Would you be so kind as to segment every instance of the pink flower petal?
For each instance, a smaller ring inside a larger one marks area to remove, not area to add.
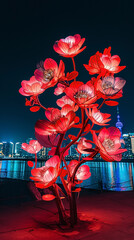
[[[78,180],[84,180],[88,179],[91,175],[90,169],[88,165],[83,165],[79,167],[76,173],[76,176]]]
[[[47,58],[44,62],[44,66],[45,70],[49,69],[56,70],[58,69],[58,66],[55,60],[51,59],[52,58]]]
[[[68,53],[69,48],[68,44],[62,41],[58,41],[58,47],[60,48],[63,53]]]
[[[45,166],[48,167],[54,167],[55,168],[58,163],[59,165],[60,161],[59,156],[55,155],[55,156],[46,161]]]

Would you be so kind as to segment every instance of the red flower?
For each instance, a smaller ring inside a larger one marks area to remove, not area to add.
[[[48,58],[43,62],[45,63],[41,62],[41,64],[37,67],[39,68],[35,70],[34,74],[36,79],[41,82],[43,83],[43,88],[47,89],[46,88],[54,86],[57,83],[59,79],[65,76],[64,69],[65,71],[65,67],[64,64],[62,60],[61,60],[58,68],[57,62],[50,58]]]
[[[61,110],[57,109],[55,109],[51,108],[46,111],[45,112],[46,117],[53,123],[56,129],[57,134],[58,133],[62,133],[66,131],[73,125],[75,124],[77,116],[76,118],[76,116],[73,110],[73,109],[74,108],[69,105],[64,105]]]
[[[54,93],[55,95],[59,95],[63,93],[66,87],[66,86],[60,83],[59,82],[56,89],[55,87]]]
[[[87,150],[92,148],[92,145],[89,143],[88,143],[86,138],[82,137],[79,141],[77,145],[77,151],[82,154],[89,154],[89,150],[88,152]]]
[[[64,107],[66,105],[70,105],[72,107],[73,111],[77,111],[78,110],[78,106],[76,105],[75,105],[74,101],[72,101],[69,97],[65,96],[63,96],[63,97],[57,100],[56,102],[59,107]]]
[[[31,175],[32,173],[33,177],[29,177],[36,182],[36,187],[41,188],[47,188],[54,184],[55,183],[59,174],[60,168],[60,160],[58,156],[56,154],[55,156],[46,161],[45,166],[44,166],[40,168],[32,169],[31,171]]]
[[[81,49],[80,49],[84,42],[85,42],[85,38],[82,38],[81,40],[81,36],[78,34],[77,34],[73,36],[69,36],[64,39],[60,39],[59,41],[56,41],[53,47],[55,51],[59,54],[64,57],[73,57],[80,53],[81,52],[86,48],[86,46]]]
[[[104,50],[103,54],[98,52],[89,59],[89,61],[88,65],[84,64],[85,68],[90,72],[88,73],[92,75],[95,74],[102,74],[104,77],[107,74],[114,74],[119,72],[125,68],[127,66],[119,66],[121,60],[119,56],[117,55],[111,56],[111,47],[108,47],[110,48]]]
[[[50,135],[38,134],[40,133],[36,132],[36,128],[35,131],[35,136],[40,144],[45,147],[48,148],[52,147],[57,146],[60,136],[61,135],[54,134]]]
[[[126,82],[125,80],[118,77],[114,78],[113,76],[108,76],[110,77],[104,77],[101,81],[101,79],[98,80],[96,89],[102,93],[103,94],[109,96],[111,96],[119,92],[124,86]]]
[[[110,121],[111,119],[109,118],[111,115],[112,114],[102,113],[96,108],[93,108],[92,111],[90,107],[88,112],[86,108],[86,113],[89,119],[91,119],[92,123],[99,125],[107,125],[106,123]]]
[[[122,157],[122,153],[128,150],[126,149],[122,149],[121,147],[121,143],[124,143],[124,140],[120,139],[121,137],[121,133],[118,128],[114,127],[109,127],[108,129],[104,128],[101,131],[98,136],[98,138],[94,131],[93,132],[93,136],[94,142],[99,149],[100,154],[102,158],[106,161],[110,162],[115,161],[121,161]]]
[[[72,107],[68,105],[65,105],[61,110],[54,108],[48,108],[45,112],[45,114],[48,120],[39,120],[36,122],[35,129],[36,133],[37,133],[41,135],[50,135],[59,133],[63,133],[65,132],[70,128],[77,122],[78,118],[74,112]]]
[[[46,90],[43,88],[43,84],[41,82],[37,81],[35,77],[33,76],[32,76],[29,81],[23,80],[21,83],[22,87],[19,89],[19,93],[25,96],[36,96],[44,92]]]
[[[77,171],[75,176],[76,180],[84,180],[88,179],[91,175],[90,169],[88,165],[83,165],[79,167]],[[75,169],[79,162],[77,160],[74,160],[70,161],[70,162],[68,166],[69,170],[71,177],[73,174]]]
[[[54,124],[47,120],[38,120],[35,125],[35,133],[41,135],[48,135],[57,134],[56,129],[54,125]]]
[[[25,143],[22,143],[22,144],[21,148],[29,153],[35,154],[40,151],[42,147],[38,141],[36,140],[30,140],[29,144]]]
[[[72,82],[69,87],[68,86],[65,90],[66,95],[73,101],[78,104],[78,106],[82,107],[83,108],[90,106],[90,108],[97,99],[97,96],[95,94],[95,90],[93,85],[92,85],[91,81],[89,81],[85,84],[82,82],[76,81],[78,82]]]

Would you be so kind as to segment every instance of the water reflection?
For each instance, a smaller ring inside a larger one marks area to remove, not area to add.
[[[133,190],[134,165],[134,163],[114,162],[113,163],[109,162],[88,162],[87,165],[89,165],[91,173],[91,177],[83,182],[80,187],[83,187],[93,189],[101,189],[119,191],[126,191]],[[9,178],[18,179],[29,180],[29,178],[31,174],[31,168],[28,167],[27,162],[28,161],[22,160],[4,160],[0,161],[0,177],[3,178]],[[43,161],[38,161],[37,166],[38,167],[44,166],[45,162]],[[58,179],[58,182],[60,182],[60,179]]]

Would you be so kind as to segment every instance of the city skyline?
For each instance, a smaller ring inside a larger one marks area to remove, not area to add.
[[[8,157],[11,158],[25,158],[23,159],[33,158],[34,160],[34,154],[30,154],[25,151],[21,148],[21,146],[23,142],[22,141],[20,142],[0,142],[0,159]],[[122,159],[131,160],[129,159],[134,159],[134,133],[126,133],[122,135],[122,137],[125,143],[123,147],[127,148],[127,152],[124,152],[122,156]],[[44,147],[39,151],[38,155],[37,153],[39,159],[45,159],[50,157],[49,151],[51,150],[51,146],[50,148],[46,147]],[[67,156],[65,157],[70,157],[74,158],[74,157],[78,158],[79,156],[79,155],[76,149],[77,148],[77,144],[73,144],[70,148]],[[29,141],[34,139],[32,138],[28,138],[24,141],[29,144]],[[95,161],[97,159],[101,159],[99,154],[95,157]],[[88,155],[86,154],[82,154],[81,157],[85,157]],[[63,144],[62,148],[63,147],[67,144],[64,143],[67,141],[65,141],[61,144]],[[69,142],[71,141],[70,139]]]
[[[10,141],[1,141],[0,144],[0,157],[3,158],[7,157],[15,158],[19,158],[21,157],[25,159],[28,158],[34,158],[34,154],[30,154],[23,150],[21,146],[23,142],[24,141],[18,141],[14,142]],[[122,158],[123,160],[124,158],[128,159],[128,160],[133,158],[134,160],[134,133],[123,133],[122,128],[123,130],[123,124],[120,118],[119,106],[117,106],[116,111],[117,109],[116,116],[116,121],[115,126],[120,130],[121,134],[121,138],[124,139],[125,144],[123,144],[124,146],[127,150],[127,152],[123,153]],[[39,151],[38,156],[39,159],[48,158],[52,155],[49,154],[49,150],[51,150],[51,147],[49,148],[44,147]],[[78,158],[79,156],[79,155],[76,149],[77,148],[77,144],[73,144],[70,148],[69,151],[68,156],[65,157],[74,157]],[[67,143],[71,141],[69,138],[68,140],[64,140],[62,144],[62,147],[65,147]],[[28,145],[31,139],[32,140],[35,138],[26,138],[24,142],[26,142]],[[94,158],[97,159],[102,159],[98,155]],[[86,156],[86,154],[82,154],[81,157]]]

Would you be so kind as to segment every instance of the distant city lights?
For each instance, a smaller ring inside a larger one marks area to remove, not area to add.
[[[18,158],[25,159],[30,158],[34,158],[34,155],[26,152],[21,148],[22,142],[3,141],[1,142],[0,143],[0,159],[11,158],[17,159]],[[122,156],[122,159],[134,159],[134,133],[126,133],[122,135],[122,139],[123,138],[125,142],[125,146],[124,146],[127,150],[127,152],[124,152]],[[47,148],[43,147],[38,154],[38,159],[43,159],[50,158],[50,156],[48,153],[51,148]],[[76,145],[72,145],[69,151],[69,152],[68,156],[65,157],[69,159],[74,158],[78,158],[79,155],[77,151],[76,150]],[[101,159],[99,155],[97,155],[95,159],[98,160],[100,160]],[[28,144],[31,139],[33,138],[29,138],[26,141]],[[85,156],[87,155],[82,155],[82,157]],[[64,148],[64,144],[63,142],[63,146]]]

